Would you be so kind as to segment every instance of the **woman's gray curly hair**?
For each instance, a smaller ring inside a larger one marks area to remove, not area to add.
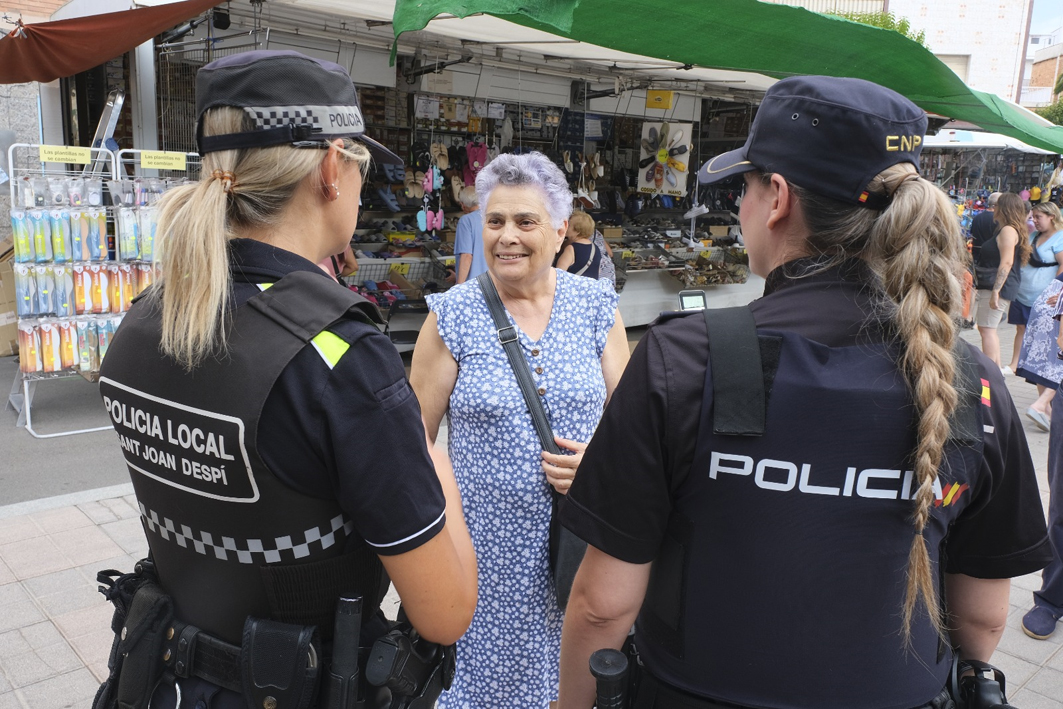
[[[560,229],[571,214],[573,197],[563,173],[557,165],[540,152],[532,152],[520,155],[502,154],[487,164],[477,175],[475,185],[481,207],[485,209],[491,192],[498,186],[534,186],[542,191],[545,205],[549,213],[552,226],[556,229]]]

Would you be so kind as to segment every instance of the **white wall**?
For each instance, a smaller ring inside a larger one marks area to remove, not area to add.
[[[897,16],[906,17],[916,30],[925,30],[927,43],[934,54],[969,55],[968,84],[973,88],[998,95],[1009,100],[1015,100],[1027,26],[1028,0],[966,0],[962,3],[945,2],[941,0],[890,0],[889,10]]]

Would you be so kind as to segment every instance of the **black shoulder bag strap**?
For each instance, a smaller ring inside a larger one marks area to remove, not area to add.
[[[1058,267],[1059,264],[1055,261],[1047,262],[1040,259],[1037,249],[1037,240],[1041,234],[1035,233],[1036,234],[1031,236],[1031,243],[1032,251],[1028,261],[1028,265],[1037,268]]]
[[[766,415],[766,395],[760,345],[753,316],[749,308],[742,306],[719,309],[707,309],[703,310],[709,342],[709,359],[713,383],[713,432],[722,435],[760,436],[765,433]]]
[[[510,324],[503,305],[489,274],[486,272],[478,276],[478,283],[483,293],[489,310],[496,326],[498,339],[506,353],[532,418],[537,433],[545,451],[555,454],[562,453],[554,441],[553,433],[535,386],[530,370],[519,345],[516,327]]]
[[[554,440],[553,433],[532,378],[528,365],[520,348],[516,327],[510,324],[503,305],[489,274],[485,272],[478,277],[478,282],[497,329],[497,336],[506,353],[523,395],[544,450],[554,454],[562,453]],[[551,567],[555,584],[555,592],[558,605],[563,611],[566,607],[573,581],[586,550],[586,543],[560,524],[559,515],[559,505],[563,497],[551,488],[552,509],[549,542]]]

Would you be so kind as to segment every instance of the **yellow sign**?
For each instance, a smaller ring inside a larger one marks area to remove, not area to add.
[[[401,275],[405,276],[409,274],[410,267],[410,263],[402,263],[400,264],[395,264],[391,266],[390,271],[392,273],[397,273]]]
[[[443,258],[443,261],[444,265],[454,265],[455,263],[455,258],[454,256],[451,256]]]
[[[179,170],[183,171],[187,169],[187,157],[186,153],[169,151],[149,151],[145,150],[140,153],[140,164],[142,168],[149,169]]]
[[[91,151],[88,147],[65,146],[41,145],[39,148],[40,162],[87,164],[91,162]]]
[[[621,256],[622,259],[630,259],[634,257],[634,252],[631,250],[623,250]]]
[[[647,90],[646,95],[646,108],[669,109],[673,107],[675,92],[666,90]]]

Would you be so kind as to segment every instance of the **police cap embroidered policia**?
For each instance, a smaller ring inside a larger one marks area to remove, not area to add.
[[[365,135],[365,124],[359,105],[356,90],[346,69],[335,63],[317,59],[292,51],[261,50],[232,55],[210,62],[198,72],[196,83],[196,115],[201,127],[203,113],[214,106],[242,107],[255,126],[250,132],[204,137],[196,132],[200,155],[222,150],[295,143],[298,147],[327,147],[327,142],[337,138],[355,138],[364,143],[378,162],[401,165],[402,160],[381,144]]]
[[[754,120],[749,136],[744,146],[711,159],[699,171],[700,183],[713,183],[754,170],[783,173],[793,183],[826,197],[880,209],[888,204],[888,198],[865,190],[871,180],[889,166],[906,161],[917,166],[927,123],[925,113],[901,95],[864,80],[832,77],[805,76],[782,79],[768,90]]]

